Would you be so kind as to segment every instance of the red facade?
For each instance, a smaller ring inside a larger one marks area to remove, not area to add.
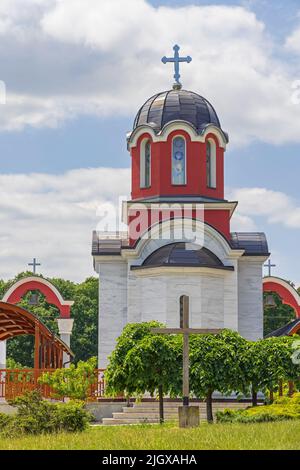
[[[224,150],[219,144],[218,140],[213,133],[207,135],[206,141],[210,139],[214,141],[216,146],[216,188],[209,188],[207,185],[206,162],[206,142],[193,141],[188,133],[179,129],[170,133],[166,141],[153,142],[150,134],[146,133],[142,134],[139,138],[136,146],[131,149],[132,167],[132,200],[138,200],[161,196],[200,196],[220,200],[224,199]],[[176,185],[172,184],[172,174],[171,170],[172,158],[172,141],[175,136],[181,136],[185,138],[186,144],[186,184],[182,185]],[[144,139],[149,139],[151,142],[151,186],[148,188],[140,188],[140,161],[141,145]]]

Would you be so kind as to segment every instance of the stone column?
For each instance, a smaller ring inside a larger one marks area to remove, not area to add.
[[[5,369],[6,367],[6,341],[0,341],[0,369]]]
[[[70,340],[72,332],[73,327],[74,319],[66,318],[61,318],[57,319],[59,331],[59,334],[61,339],[66,345],[70,347]],[[70,360],[69,356],[65,353],[63,355],[63,363],[65,363],[69,361]],[[69,367],[71,363],[67,363],[65,367]]]

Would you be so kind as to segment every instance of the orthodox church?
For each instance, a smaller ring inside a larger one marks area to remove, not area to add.
[[[99,276],[100,297],[99,316],[99,368],[105,368],[109,356],[114,349],[116,340],[127,323],[157,320],[169,327],[179,327],[182,321],[182,296],[189,296],[189,320],[191,328],[227,328],[237,331],[248,340],[256,340],[263,337],[263,296],[262,267],[269,255],[267,240],[263,233],[230,232],[231,218],[239,202],[227,200],[224,195],[224,155],[229,141],[227,133],[223,130],[217,113],[209,101],[195,92],[182,89],[179,72],[179,62],[191,62],[191,57],[179,58],[178,49],[175,45],[175,57],[170,59],[162,58],[163,62],[175,62],[175,83],[172,89],[158,93],[147,100],[137,113],[132,130],[127,136],[127,144],[131,159],[131,199],[123,203],[123,220],[128,226],[128,232],[117,233],[112,237],[104,232],[93,232],[92,254],[95,269]]]

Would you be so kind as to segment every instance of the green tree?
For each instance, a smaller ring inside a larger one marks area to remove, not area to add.
[[[163,406],[163,398],[166,393],[172,396],[176,396],[180,393],[181,387],[181,368],[177,366],[182,362],[181,344],[178,338],[172,335],[168,336],[157,335],[151,334],[150,328],[159,326],[158,322],[148,322],[150,323],[135,324],[127,325],[118,339],[116,348],[111,356],[109,365],[105,376],[107,383],[107,393],[112,393],[114,394],[124,392],[129,395],[140,395],[148,392],[153,396],[158,390],[160,415],[160,422],[162,423],[164,419]]]
[[[212,395],[214,391],[218,391],[226,395],[232,392],[245,392],[247,388],[246,376],[242,359],[247,342],[237,333],[229,330],[225,330],[217,335],[195,335],[191,337],[190,360],[190,382],[191,390],[197,397],[206,399],[207,413],[207,421],[213,423],[212,402]]]
[[[299,373],[299,365],[293,363],[292,358],[294,350],[293,348],[294,338],[290,337],[274,337],[254,342],[248,342],[245,355],[243,359],[244,367],[246,373],[247,381],[250,384],[252,392],[252,402],[253,406],[257,406],[257,392],[261,391],[265,393],[268,391],[276,391],[280,381],[298,381]]]
[[[268,292],[264,294],[264,299],[265,301],[268,295],[272,294],[276,305],[275,307],[264,307],[264,336],[265,336],[283,326],[290,322],[290,321],[295,319],[295,312],[293,308],[287,305],[283,304],[281,299],[276,292],[272,293]]]

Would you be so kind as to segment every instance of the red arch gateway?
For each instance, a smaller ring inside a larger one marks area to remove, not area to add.
[[[45,279],[40,277],[32,276],[30,277],[24,278],[16,282],[5,294],[2,300],[4,302],[12,304],[16,304],[20,302],[22,298],[26,293],[30,291],[37,290],[42,293],[45,297],[48,303],[54,304],[58,308],[60,312],[60,318],[70,318],[70,313],[71,307],[74,303],[74,301],[68,301],[64,300],[62,296],[55,286]]]
[[[263,292],[276,292],[281,298],[283,303],[288,305],[292,307],[295,311],[297,318],[300,318],[300,296],[297,291],[297,290],[292,287],[288,282],[280,278],[271,276],[263,278]]]

